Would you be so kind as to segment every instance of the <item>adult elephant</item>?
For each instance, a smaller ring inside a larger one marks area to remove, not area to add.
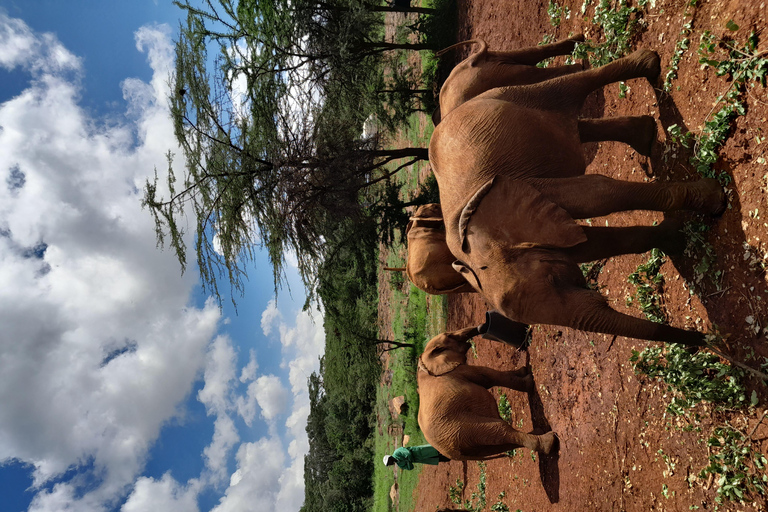
[[[398,271],[405,270],[411,282],[416,286],[427,293],[435,295],[454,293],[474,293],[475,289],[465,280],[464,276],[453,268],[452,264],[455,260],[446,243],[444,226],[440,204],[433,203],[419,206],[410,219],[406,229],[407,247],[408,253],[406,267],[402,268],[385,267],[385,270]]]
[[[518,322],[562,325],[577,329],[644,339],[703,345],[704,334],[646,321],[614,311],[599,293],[588,289],[577,263],[628,253],[643,252],[655,246],[660,235],[669,235],[670,225],[655,227],[604,228],[579,226],[573,219],[599,217],[613,212],[638,209],[664,211],[687,209],[717,215],[723,213],[726,202],[722,187],[714,180],[703,179],[692,183],[641,183],[625,182],[598,175],[587,175],[577,116],[588,93],[610,83],[644,77],[654,81],[660,73],[659,57],[651,51],[641,50],[605,66],[559,77],[532,85],[503,87],[490,90],[457,107],[436,127],[429,145],[430,163],[437,178],[446,230],[446,242],[457,260],[454,265],[495,310]],[[625,117],[621,129],[628,132],[638,129]]]
[[[551,431],[542,435],[527,434],[516,430],[500,417],[496,401],[487,389],[496,385],[523,392],[532,391],[534,379],[526,367],[511,371],[500,371],[490,368],[466,364],[466,354],[471,346],[469,340],[478,334],[478,328],[473,327],[453,332],[440,334],[429,341],[419,360],[417,374],[419,401],[418,423],[427,441],[441,453],[453,460],[482,460],[492,458],[512,449],[523,447],[547,454],[554,448],[557,436]]]

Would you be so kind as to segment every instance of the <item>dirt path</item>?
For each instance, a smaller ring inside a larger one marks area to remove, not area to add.
[[[685,420],[665,417],[665,388],[636,375],[629,361],[632,349],[642,350],[648,342],[537,326],[529,352],[538,390],[532,400],[509,391],[514,426],[522,419],[522,431],[549,426],[562,438],[559,456],[532,459],[530,452],[486,463],[487,510],[500,499],[511,511],[626,511],[715,509],[715,484],[696,479],[708,458],[707,440],[714,424],[727,421],[747,432],[766,406],[765,388],[752,383],[761,398],[757,410],[746,414],[705,414],[701,432],[684,432]],[[761,88],[747,98],[747,115],[738,119],[716,165],[731,174],[731,207],[706,236],[718,256],[715,270],[723,270],[722,291],[707,283],[701,295],[691,295],[683,282],[696,279],[691,257],[669,258],[661,270],[665,277],[663,301],[673,325],[709,329],[714,322],[729,337],[732,352],[742,358],[752,351],[761,359],[768,354],[764,329],[768,324],[768,285],[764,269],[768,231],[767,177],[768,141],[761,141],[768,131],[768,97]],[[731,37],[744,42],[751,29],[763,29],[768,12],[762,0],[700,1],[694,12],[691,48],[684,54],[673,92],[666,94],[639,79],[630,83],[627,97],[621,100],[615,84],[589,100],[586,117],[651,114],[659,121],[659,142],[650,160],[615,142],[585,146],[591,163],[588,171],[628,180],[662,179],[689,180],[696,176],[687,161],[688,155],[670,150],[665,143],[665,128],[675,123],[697,133],[713,106],[714,99],[730,85],[725,79],[699,67],[697,49],[704,29],[722,36],[730,19],[740,27]],[[459,39],[484,37],[492,49],[509,49],[538,44],[546,33],[561,39],[572,33],[595,31],[590,21],[595,5],[588,7],[586,18],[578,14],[583,0],[558,1],[573,13],[556,28],[551,25],[545,0],[458,0],[461,24]],[[463,499],[469,499],[480,479],[478,463],[452,462],[424,469],[416,492],[419,511],[430,512],[439,507],[455,507],[448,498],[449,486],[465,481]],[[647,28],[633,46],[650,48],[661,54],[663,67],[668,66],[683,24],[688,20],[682,1],[657,0],[646,16]],[[638,309],[626,307],[625,297],[635,291],[626,279],[648,255],[617,257],[607,263],[597,282],[616,309],[640,317]],[[478,297],[465,295],[450,299],[449,329],[482,323],[486,306]],[[480,339],[476,363],[501,369],[524,365],[523,353]],[[607,217],[609,225],[649,224],[662,219],[659,214],[635,212]],[[720,510],[766,510],[766,501],[760,498],[754,503],[720,506]],[[768,426],[764,425],[753,436],[761,441],[762,454],[768,453]],[[768,34],[764,33],[759,48],[768,48]]]

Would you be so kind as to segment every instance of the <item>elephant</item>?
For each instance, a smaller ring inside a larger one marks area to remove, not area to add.
[[[725,192],[716,180],[709,179],[680,183],[640,183],[620,181],[599,175],[587,175],[578,115],[587,95],[609,83],[644,77],[654,81],[660,73],[659,56],[650,50],[640,50],[604,66],[573,73],[530,85],[502,87],[486,91],[456,108],[436,127],[429,144],[430,163],[438,182],[448,247],[457,260],[454,265],[493,308],[510,319],[527,324],[552,324],[583,330],[643,339],[703,346],[705,334],[639,319],[613,310],[598,291],[589,290],[577,263],[631,253],[642,253],[656,246],[680,248],[678,226],[673,220],[657,226],[637,226],[622,228],[581,226],[573,220],[603,216],[613,212],[632,210],[674,211],[684,209],[718,216],[727,207]],[[631,117],[614,120],[616,129],[626,132],[636,131],[641,124]]]
[[[556,436],[552,431],[539,435],[524,433],[516,430],[500,417],[496,401],[487,389],[496,385],[523,392],[533,391],[533,376],[526,367],[511,371],[499,371],[491,368],[466,364],[466,354],[471,346],[469,340],[480,333],[476,326],[457,331],[442,333],[429,341],[418,362],[417,377],[419,401],[418,423],[427,441],[441,453],[453,460],[484,460],[497,457],[507,451],[522,447],[547,454],[555,448]]]
[[[420,289],[430,294],[435,295],[454,293],[475,293],[475,289],[464,279],[463,275],[455,270],[452,265],[455,260],[445,241],[445,232],[440,205],[435,203],[420,206],[414,213],[406,228],[406,233],[408,248],[408,257],[406,267],[402,268],[385,267],[385,270],[405,270],[411,282]]]

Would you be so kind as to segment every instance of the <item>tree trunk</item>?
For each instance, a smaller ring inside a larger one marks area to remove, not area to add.
[[[409,148],[405,148],[385,150],[372,150],[371,155],[375,157],[385,157],[395,159],[406,158],[410,157],[422,160],[429,160],[428,148],[419,148],[411,147]]]

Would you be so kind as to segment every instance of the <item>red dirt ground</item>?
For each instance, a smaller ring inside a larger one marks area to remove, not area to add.
[[[538,389],[532,398],[507,390],[512,407],[514,425],[522,418],[524,431],[550,426],[561,437],[559,455],[532,458],[526,449],[514,457],[487,462],[487,511],[504,491],[503,502],[513,511],[625,511],[715,509],[715,484],[695,478],[708,461],[706,441],[713,426],[727,421],[744,431],[751,431],[766,406],[765,387],[750,381],[761,397],[757,410],[741,413],[710,413],[703,408],[702,433],[680,431],[686,420],[665,417],[665,387],[635,374],[629,360],[632,349],[642,350],[648,342],[537,325],[528,353]],[[716,165],[734,177],[729,188],[731,207],[712,227],[708,237],[718,256],[717,269],[724,271],[723,292],[708,284],[700,295],[690,295],[683,282],[695,279],[690,257],[670,257],[661,270],[666,279],[663,298],[672,325],[708,329],[714,323],[727,335],[731,354],[742,358],[751,347],[759,357],[768,355],[764,330],[756,335],[746,320],[750,316],[763,328],[767,326],[768,281],[759,261],[765,262],[768,223],[766,143],[757,140],[767,134],[768,98],[763,89],[756,89],[747,97],[748,114],[738,119]],[[615,142],[585,146],[591,163],[588,171],[628,180],[661,179],[688,180],[696,178],[685,153],[665,151],[665,128],[675,123],[697,133],[711,110],[716,97],[730,86],[726,79],[700,68],[696,51],[702,31],[709,30],[719,37],[727,32],[726,23],[731,19],[741,28],[731,36],[743,42],[751,29],[763,29],[768,12],[762,0],[700,1],[694,11],[691,46],[682,59],[675,90],[669,95],[641,80],[631,81],[626,99],[618,99],[618,86],[612,85],[588,100],[585,117],[650,114],[659,121],[659,141],[650,160]],[[572,16],[555,29],[550,23],[546,0],[458,0],[460,19],[459,40],[482,36],[493,49],[511,49],[538,44],[546,33],[562,39],[573,33],[595,31],[591,22],[595,0],[583,17],[578,14],[583,0],[558,1],[571,9]],[[479,480],[478,463],[454,461],[423,469],[416,494],[418,511],[430,512],[439,507],[455,507],[448,498],[448,488],[459,480],[465,481],[463,499],[469,499]],[[683,1],[657,0],[646,16],[647,28],[634,44],[660,53],[663,68],[670,63],[685,17]],[[615,309],[641,317],[639,310],[625,306],[625,297],[635,291],[626,279],[648,255],[628,255],[609,260],[597,281]],[[449,329],[481,324],[487,307],[474,295],[458,295],[449,299]],[[511,369],[525,364],[525,356],[504,345],[478,339],[478,358],[471,363]],[[659,214],[634,212],[606,217],[610,225],[648,224],[663,217]],[[758,497],[754,503],[720,505],[720,510],[766,510],[766,501]],[[768,425],[762,425],[753,436],[756,448],[768,454]],[[768,39],[764,33],[759,49],[768,48]]]

